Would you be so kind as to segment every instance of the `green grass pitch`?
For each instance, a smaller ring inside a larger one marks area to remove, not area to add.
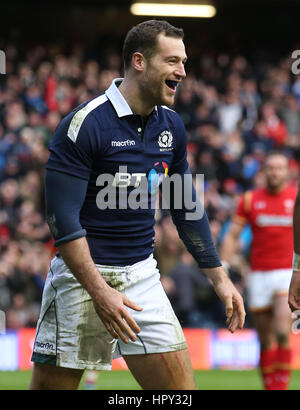
[[[198,389],[205,390],[261,390],[262,388],[258,370],[237,371],[221,370],[211,370],[207,371],[195,371]],[[114,371],[108,372],[106,371],[99,373],[97,385],[97,389],[108,390],[140,390],[139,386],[129,371]],[[0,371],[0,390],[19,390],[28,389],[31,373],[31,371]],[[300,390],[300,371],[293,371],[290,386],[290,390]],[[80,388],[83,388],[84,384],[82,381]]]

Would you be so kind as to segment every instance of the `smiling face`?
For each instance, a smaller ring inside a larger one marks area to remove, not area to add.
[[[145,58],[145,64],[144,69],[140,74],[138,81],[140,90],[143,97],[148,99],[149,104],[153,105],[170,105],[174,104],[174,98],[176,93],[176,89],[178,85],[186,76],[184,65],[187,59],[185,51],[185,47],[182,39],[160,34],[157,37],[157,49],[154,55],[148,59]]]

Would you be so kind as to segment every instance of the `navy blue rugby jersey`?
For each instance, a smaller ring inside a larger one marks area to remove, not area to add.
[[[46,168],[74,176],[87,181],[87,190],[84,203],[80,212],[80,224],[87,232],[86,237],[94,263],[119,266],[128,265],[143,260],[153,252],[154,242],[154,210],[150,206],[146,209],[99,209],[96,199],[101,187],[96,184],[97,178],[105,173],[116,177],[120,172],[120,167],[127,167],[126,182],[133,175],[132,184],[127,189],[129,194],[135,186],[136,179],[133,174],[146,174],[166,172],[170,175],[174,173],[183,174],[188,167],[186,156],[187,135],[182,121],[177,113],[164,106],[156,106],[148,118],[144,128],[142,116],[134,114],[118,89],[122,79],[115,79],[104,94],[78,107],[70,113],[60,122],[49,146],[50,155]]]

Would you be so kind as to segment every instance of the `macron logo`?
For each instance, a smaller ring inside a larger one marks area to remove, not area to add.
[[[115,147],[119,147],[134,146],[136,145],[134,140],[128,140],[130,139],[123,141],[111,141],[111,146]]]

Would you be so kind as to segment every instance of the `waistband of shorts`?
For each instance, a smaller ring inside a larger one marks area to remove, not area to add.
[[[251,275],[263,275],[282,274],[291,274],[292,272],[292,268],[278,268],[280,269],[264,270],[253,270],[248,273]]]
[[[145,259],[141,261],[135,263],[131,265],[123,266],[116,266],[106,265],[96,264],[96,267],[101,271],[105,272],[109,272],[120,273],[126,271],[132,271],[138,269],[140,269],[149,264],[154,258],[153,253],[152,253]]]
[[[96,264],[95,265],[101,274],[108,276],[113,275],[113,276],[118,275],[128,274],[139,271],[139,272],[144,269],[145,270],[150,267],[152,269],[156,267],[157,263],[152,253],[145,259],[141,261],[135,263],[131,265],[123,266],[106,265]],[[63,264],[68,270],[62,257],[57,255],[51,260],[54,264],[56,260],[59,265]]]

